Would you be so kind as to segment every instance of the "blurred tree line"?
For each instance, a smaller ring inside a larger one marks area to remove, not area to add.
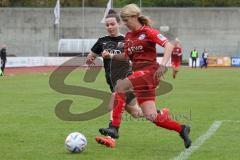
[[[113,0],[113,6],[116,7],[121,7],[127,4],[131,3],[135,3],[139,5],[140,5],[140,1],[142,7],[239,7],[240,5],[240,0]],[[56,0],[0,0],[0,7],[51,7],[55,6],[56,2]],[[109,0],[60,0],[61,6],[64,7],[80,7],[82,6],[84,1],[84,6],[89,7],[105,7],[108,1]]]

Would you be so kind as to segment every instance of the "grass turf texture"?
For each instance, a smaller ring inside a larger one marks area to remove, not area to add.
[[[9,159],[13,160],[17,159],[32,160],[44,159],[53,160],[75,160],[79,159],[90,160],[95,159],[102,160],[109,159],[113,160],[126,159],[136,160],[153,159],[171,159],[179,154],[184,148],[183,143],[178,134],[159,128],[152,124],[144,120],[125,119],[120,130],[120,138],[117,142],[117,147],[113,149],[106,148],[98,144],[94,140],[95,136],[99,135],[98,128],[107,126],[109,117],[108,114],[93,120],[82,122],[65,122],[57,118],[54,111],[56,104],[64,99],[70,99],[74,100],[71,110],[73,113],[87,111],[96,107],[101,101],[96,99],[75,95],[65,95],[56,92],[51,89],[48,82],[50,73],[46,74],[41,74],[23,75],[8,77],[0,77],[0,125],[0,159]],[[193,69],[183,68],[179,73],[177,79],[173,80],[169,71],[165,79],[174,85],[174,90],[168,94],[157,98],[157,104],[159,108],[168,107],[171,111],[176,119],[191,126],[191,137],[193,141],[206,132],[211,124],[216,120],[240,120],[239,99],[240,82],[239,69],[219,69],[215,68],[203,69]],[[240,138],[238,134],[240,131],[240,123],[225,122],[213,136],[209,139],[195,152],[188,158],[192,160],[199,159],[239,159],[240,153],[237,149],[240,148]],[[71,154],[66,151],[64,147],[64,141],[69,132],[80,131],[88,138],[88,144],[86,150],[80,154]],[[100,89],[98,90],[110,91],[105,82],[104,73],[101,72],[95,83],[84,83],[83,80],[84,71],[79,71],[72,72],[66,80],[66,84],[80,85]]]

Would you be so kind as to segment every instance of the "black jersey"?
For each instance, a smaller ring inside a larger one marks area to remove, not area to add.
[[[107,83],[110,85],[111,90],[112,92],[115,85],[116,85],[116,81],[119,79],[123,79],[123,78],[127,77],[128,74],[130,74],[130,66],[129,61],[123,60],[125,61],[118,61],[110,59],[104,59],[103,62],[104,62],[104,66]],[[100,57],[102,54],[103,50],[108,50],[110,53],[115,54],[119,54],[123,52],[124,48],[124,36],[121,35],[116,37],[106,36],[98,39],[98,40],[91,49],[92,52],[98,54]]]
[[[6,49],[4,47],[2,50],[1,48],[0,54],[1,60],[6,61]]]

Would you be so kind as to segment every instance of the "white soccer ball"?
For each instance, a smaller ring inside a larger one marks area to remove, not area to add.
[[[84,151],[87,145],[87,140],[85,136],[81,133],[77,132],[72,132],[74,133],[70,133],[67,137],[65,141],[65,148],[69,151],[71,152],[76,153]]]

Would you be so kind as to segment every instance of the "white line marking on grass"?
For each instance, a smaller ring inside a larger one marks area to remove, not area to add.
[[[186,149],[182,152],[176,157],[175,156],[174,160],[184,160],[188,159],[189,156],[194,152],[208,139],[213,135],[222,124],[223,121],[215,121],[209,128],[207,132],[201,136],[194,142],[190,148]]]
[[[236,120],[223,120],[223,122],[227,122],[236,123],[240,123],[240,121]]]

